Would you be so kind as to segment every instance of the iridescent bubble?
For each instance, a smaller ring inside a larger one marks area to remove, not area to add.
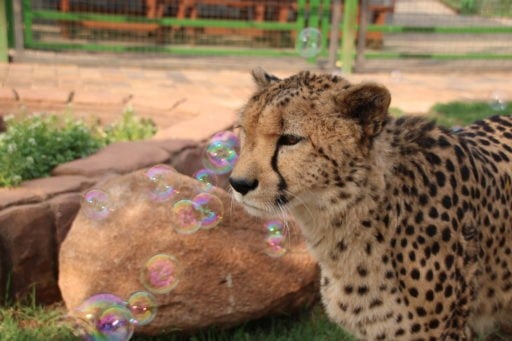
[[[206,168],[211,170],[217,174],[224,174],[230,172],[233,168],[238,158],[238,154],[235,148],[229,142],[218,140],[211,140],[209,144],[205,147],[205,154],[203,158],[203,163]]]
[[[270,235],[282,235],[283,233],[283,222],[280,220],[271,220],[265,223],[265,227],[269,234]]]
[[[234,133],[230,131],[222,131],[217,133],[212,136],[211,141],[218,141],[226,143],[232,147],[236,149],[240,148],[240,142],[238,136]]]
[[[215,173],[211,170],[207,169],[201,169],[194,174],[194,178],[200,182],[200,190],[203,192],[208,192],[212,190],[217,184],[217,177]]]
[[[133,317],[132,323],[138,326],[142,326],[148,324],[153,320],[156,315],[157,311],[157,305],[155,297],[151,293],[144,291],[138,291],[129,296],[127,304],[129,309]]]
[[[496,90],[492,92],[490,96],[490,100],[489,104],[491,108],[495,111],[504,112],[507,107],[507,105],[506,96],[504,92]]]
[[[145,171],[145,175],[148,180],[148,184],[149,186],[148,191],[148,195],[151,200],[157,202],[162,202],[167,201],[173,197],[176,193],[176,189],[171,185],[171,179],[175,172],[173,168],[169,166],[165,165],[157,165]]]
[[[114,306],[105,310],[100,316],[96,324],[97,330],[102,337],[98,340],[119,341],[126,341],[130,339],[134,331],[134,326],[131,322],[133,317],[130,311],[126,306]]]
[[[313,57],[319,54],[321,49],[322,43],[321,32],[317,28],[309,27],[304,29],[299,33],[296,46],[299,53],[302,57],[308,58]]]
[[[222,220],[224,212],[223,202],[217,197],[209,193],[201,193],[194,197],[193,201],[196,206],[199,210],[201,214],[201,219],[200,223],[202,229],[210,229],[216,227]]]
[[[133,331],[133,327],[130,322],[132,316],[130,312],[126,307],[126,303],[120,298],[112,294],[97,294],[87,299],[79,306],[75,310],[73,314],[80,329],[80,335],[86,340],[92,341],[115,340],[128,340],[132,335]]]
[[[403,79],[403,75],[401,71],[399,70],[394,70],[390,72],[390,80],[394,83],[400,83]]]
[[[276,258],[283,256],[287,251],[287,249],[284,244],[285,244],[285,237],[283,234],[277,233],[279,234],[274,234],[268,235],[266,239],[265,240],[265,247],[266,245],[265,252],[266,254],[271,257]]]
[[[201,227],[202,214],[197,204],[192,201],[187,199],[184,199],[179,201],[174,204],[172,209],[173,221],[174,228],[177,233],[184,234],[190,234],[198,231]]]
[[[166,294],[175,288],[179,281],[179,270],[177,261],[173,256],[166,254],[159,254],[150,258],[143,266],[140,277],[140,281],[145,288],[150,291],[157,294]]]
[[[91,219],[98,220],[102,220],[108,217],[113,209],[113,205],[109,196],[106,192],[98,189],[92,189],[85,193],[83,197],[82,204],[83,211],[86,216]]]

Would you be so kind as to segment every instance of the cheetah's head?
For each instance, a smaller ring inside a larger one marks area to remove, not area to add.
[[[292,209],[324,200],[339,200],[349,202],[357,195],[358,188],[366,175],[366,159],[371,151],[373,141],[388,120],[388,109],[390,102],[390,94],[384,87],[371,83],[351,85],[343,78],[327,74],[319,75],[303,72],[282,80],[266,73],[261,69],[255,69],[252,75],[259,88],[242,110],[239,119],[241,143],[240,156],[229,180],[235,192],[235,198],[245,206],[249,213],[260,216],[277,215],[283,207]]]

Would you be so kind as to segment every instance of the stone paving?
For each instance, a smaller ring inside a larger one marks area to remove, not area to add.
[[[159,138],[185,138],[198,139],[227,126],[235,119],[236,114],[254,89],[249,70],[259,65],[255,58],[253,64],[230,69],[226,67],[199,69],[174,67],[166,69],[154,69],[123,66],[80,66],[69,64],[44,64],[26,63],[0,64],[0,114],[27,112],[68,112],[81,117],[98,117],[103,124],[117,119],[125,106],[132,106],[140,116],[152,118],[160,129]],[[422,73],[393,71],[387,72],[350,75],[346,77],[353,82],[375,81],[388,86],[393,96],[392,106],[413,114],[427,112],[434,103],[456,100],[488,100],[493,92],[499,91],[505,99],[512,99],[512,88],[510,84],[512,71],[496,72],[464,72]],[[283,62],[264,66],[279,77],[285,77],[305,68],[303,64],[283,66]],[[319,71],[316,66],[312,65],[308,69]]]

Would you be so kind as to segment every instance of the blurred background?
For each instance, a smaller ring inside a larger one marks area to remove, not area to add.
[[[203,0],[6,0],[4,6],[9,54],[15,60],[54,60],[56,56],[43,51],[60,51],[59,58],[69,57],[79,51],[83,63],[89,59],[82,53],[98,52],[104,58],[110,53],[115,52],[116,63],[133,61],[133,54],[142,57],[137,62],[142,65],[145,60],[164,62],[171,57],[237,57],[272,57],[278,64],[280,57],[303,58],[311,65],[328,68],[343,67],[344,71],[374,71],[408,67],[417,68],[469,68],[502,69],[512,67],[512,2],[508,0],[304,0]],[[227,58],[231,67],[246,63],[244,58],[236,60]],[[2,54],[6,59],[7,51],[4,47]]]

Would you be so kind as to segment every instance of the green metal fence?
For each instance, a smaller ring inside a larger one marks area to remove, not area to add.
[[[330,14],[329,12],[330,0],[266,1],[223,1],[195,1],[179,1],[157,0],[152,3],[160,6],[159,13],[150,13],[149,0],[133,1],[113,1],[107,2],[91,0],[67,1],[23,0],[25,35],[25,48],[58,50],[69,49],[89,51],[142,52],[163,52],[175,54],[212,55],[296,55],[295,46],[296,36],[303,28],[313,26],[323,30],[322,54],[326,53]]]

